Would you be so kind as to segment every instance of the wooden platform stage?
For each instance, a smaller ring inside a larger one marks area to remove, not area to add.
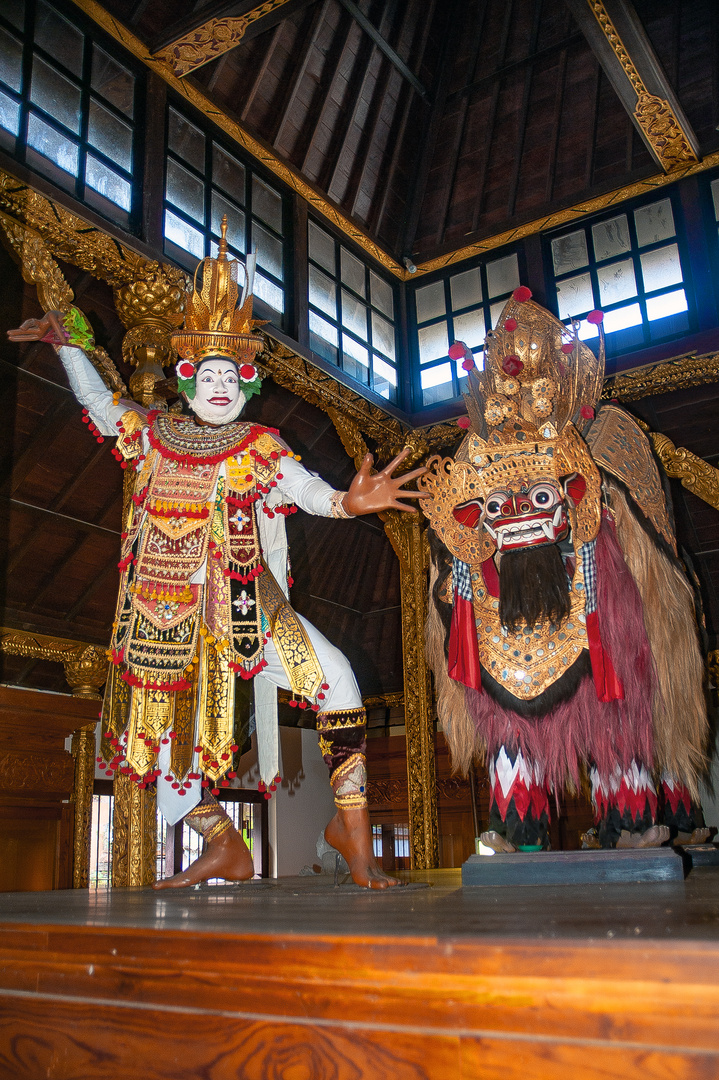
[[[686,881],[627,885],[461,888],[458,870],[423,875],[430,885],[377,894],[349,886],[333,887],[331,878],[300,878],[162,893],[140,890],[0,894],[0,1079],[5,1080],[199,1080],[496,1080],[595,1080],[626,1077],[654,1080],[703,1080],[719,1077],[719,867],[696,868]]]

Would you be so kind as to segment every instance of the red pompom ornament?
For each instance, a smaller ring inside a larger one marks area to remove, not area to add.
[[[512,295],[514,300],[519,303],[523,303],[531,299],[532,293],[528,287],[525,286],[521,286],[514,290]]]
[[[586,405],[582,405],[580,409],[580,415],[585,419],[593,419],[595,416],[595,410],[591,407]]]
[[[240,378],[245,382],[253,382],[257,377],[257,370],[252,364],[244,364],[240,367],[239,372]]]
[[[462,366],[463,369],[468,372],[475,367],[475,362],[473,358],[468,358],[463,361]]]
[[[195,374],[195,369],[193,364],[187,360],[181,360],[176,367],[176,372],[177,376],[185,380],[188,380],[193,378]]]
[[[504,357],[502,363],[502,368],[505,374],[513,377],[519,374],[523,369],[524,365],[518,356],[511,354]]]
[[[508,332],[512,332],[516,330],[518,324],[516,319],[510,317],[506,319],[504,325],[503,329]]]
[[[603,322],[604,317],[604,313],[599,309],[595,309],[588,314],[586,318],[587,322],[593,325],[598,325]]]
[[[561,351],[566,355],[571,354],[574,350],[574,343],[564,343],[561,347]]]
[[[456,341],[448,348],[448,354],[451,359],[458,360],[464,357],[471,356],[471,354],[465,343],[460,341]]]
[[[465,430],[469,428],[470,424],[470,420],[468,416],[462,416],[457,419],[457,425],[461,428]]]

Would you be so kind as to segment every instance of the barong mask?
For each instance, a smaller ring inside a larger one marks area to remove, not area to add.
[[[256,256],[247,256],[244,267],[244,283],[241,294],[238,282],[240,262],[227,256],[227,218],[223,217],[217,259],[205,258],[196,269],[191,293],[188,297],[183,330],[172,334],[172,344],[181,358],[176,368],[179,391],[194,412],[205,422],[216,425],[228,424],[237,418],[249,397],[260,392],[262,382],[253,358],[264,348],[263,339],[253,331],[265,321],[252,319],[252,292]],[[205,375],[201,390],[198,383],[201,368]],[[201,268],[203,285],[198,290],[197,279]]]
[[[469,390],[465,396],[469,417],[469,431],[454,459],[434,457],[428,464],[429,471],[418,483],[434,497],[422,506],[438,536],[456,558],[472,566],[487,561],[494,553],[555,544],[572,533],[574,548],[596,537],[600,524],[601,492],[599,473],[580,432],[591,422],[601,388],[604,363],[603,349],[598,359],[579,339],[575,328],[569,329],[531,299],[528,289],[518,289],[505,306],[495,330],[486,337],[485,368],[481,373],[467,361]]]

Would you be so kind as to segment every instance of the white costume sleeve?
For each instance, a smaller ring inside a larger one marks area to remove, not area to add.
[[[118,436],[117,423],[127,410],[127,406],[114,405],[112,392],[107,388],[86,355],[81,349],[70,346],[62,346],[58,351],[69,380],[70,387],[75,396],[88,411],[90,417],[100,432],[106,436]]]
[[[332,516],[331,499],[336,490],[316,474],[311,472],[293,458],[287,457],[282,459],[281,467],[282,479],[277,481],[277,489],[286,497],[293,501],[306,512],[314,515],[328,517]]]

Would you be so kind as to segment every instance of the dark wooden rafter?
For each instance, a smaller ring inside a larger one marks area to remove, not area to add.
[[[282,25],[278,23],[274,28],[271,40],[265,52],[262,62],[258,68],[257,72],[250,91],[245,100],[240,113],[240,117],[244,122],[249,114],[271,61],[279,42],[282,30]]]
[[[447,0],[446,29],[442,45],[433,94],[433,105],[428,114],[423,136],[418,145],[412,172],[412,177],[402,233],[399,239],[399,249],[401,256],[406,257],[410,255],[417,230],[436,142],[444,116],[444,111],[452,65],[456,54],[456,45],[464,23],[462,16],[463,0]]]
[[[662,67],[646,32],[630,0],[604,0],[604,6],[636,71],[649,94],[655,95],[669,104],[690,147],[698,159],[700,155],[698,141],[686,115]],[[637,92],[611,44],[605,35],[587,0],[564,0],[567,4],[619,99],[635,125],[646,146],[657,163],[664,167],[654,147],[635,118]]]
[[[381,231],[389,196],[393,188],[394,181],[401,157],[405,149],[405,139],[412,108],[416,103],[415,97],[406,83],[403,83],[401,90],[403,101],[400,112],[400,118],[393,131],[390,139],[393,149],[386,180],[383,186],[382,195],[374,210],[369,227],[378,235]],[[415,66],[418,71],[422,68],[436,6],[436,0],[430,0],[426,14],[422,22],[422,29],[416,53]],[[416,28],[411,22],[407,10],[402,33],[413,34]]]
[[[381,31],[376,28],[352,0],[339,0],[343,7],[351,14],[353,18],[371,38],[377,46],[424,100],[431,104],[429,92],[416,76],[384,38]]]
[[[591,186],[594,169],[594,163],[598,118],[598,110],[603,72],[601,66],[597,61],[595,70],[593,90],[593,107],[591,113],[591,128],[590,137],[587,141],[584,178],[584,185],[587,189]]]
[[[354,21],[349,16],[338,25],[337,34],[344,38],[337,62],[333,64],[331,78],[323,97],[322,105],[316,117],[301,167],[301,172],[310,179],[316,181],[317,172],[312,165],[312,159],[315,154],[318,133],[325,124],[325,116],[336,107],[336,101],[333,97],[333,91],[339,80],[343,65],[353,65],[356,54],[356,45],[363,40],[361,33]]]
[[[43,423],[38,427],[34,436],[20,456],[12,464],[12,472],[9,471],[9,463],[3,463],[3,472],[9,476],[8,490],[11,494],[16,492],[26,478],[42,458],[46,455],[48,447],[77,413],[77,404],[75,398],[66,391],[56,402],[49,414],[43,418]],[[62,388],[56,388],[62,392]]]
[[[479,228],[485,192],[485,183],[494,136],[498,106],[502,83],[502,70],[504,66],[513,16],[513,6],[514,0],[507,0],[505,8],[499,48],[499,71],[493,87],[489,119],[487,126],[487,135],[485,143],[485,150],[477,179],[477,192],[472,221],[472,232],[476,232]]]
[[[378,93],[377,85],[381,75],[383,66],[385,70],[384,86],[388,72],[388,64],[383,62],[382,51],[371,46],[367,62],[363,65],[358,65],[359,85],[352,97],[354,103],[351,109],[346,110],[346,121],[339,150],[333,155],[334,165],[326,189],[331,198],[337,181],[343,170],[344,163],[347,155],[356,162],[359,156],[357,150],[352,151],[348,146],[353,128],[357,123],[358,114],[365,108],[364,93],[372,79],[375,83],[367,116],[362,126],[365,151],[372,145],[371,134],[376,124],[376,119],[381,107],[383,94]],[[391,25],[396,3],[392,0],[384,5],[380,25],[380,32],[386,33]],[[346,201],[354,201],[360,174],[357,170],[355,183]]]
[[[564,98],[569,48],[565,44],[560,50],[558,62],[558,68],[550,140],[548,150],[548,165],[545,192],[545,202],[552,203],[555,180],[556,164],[561,132],[562,110]],[[562,38],[568,37],[568,24]],[[569,25],[571,18],[570,14],[567,10],[567,22]]]
[[[70,622],[74,620],[91,597],[104,584],[105,580],[110,573],[117,574],[117,553],[113,554],[100,571],[88,585],[65,615],[65,621]]]
[[[438,247],[443,241],[462,148],[464,141],[470,94],[462,94],[455,125],[450,157],[450,163],[448,171],[448,181],[444,186],[443,202],[438,218],[438,225],[435,236],[435,243]],[[482,45],[482,41],[490,0],[484,0],[474,35],[473,47],[468,56],[465,70],[467,83],[473,82]],[[450,103],[449,95],[446,104]]]
[[[507,216],[510,220],[515,214],[517,194],[521,173],[524,144],[526,136],[528,116],[531,100],[531,91],[534,72],[534,65],[528,65],[524,72],[524,81],[518,125],[518,139],[511,179],[508,187],[507,204]],[[540,30],[543,7],[543,0],[535,0],[529,52],[535,53]]]
[[[277,119],[272,130],[268,134],[268,140],[275,148],[281,145],[286,126],[291,117],[294,104],[307,71],[308,64],[316,47],[319,35],[326,17],[331,0],[324,0],[316,5],[308,31],[305,35],[303,44],[292,80],[288,80],[284,98],[278,110]]]

